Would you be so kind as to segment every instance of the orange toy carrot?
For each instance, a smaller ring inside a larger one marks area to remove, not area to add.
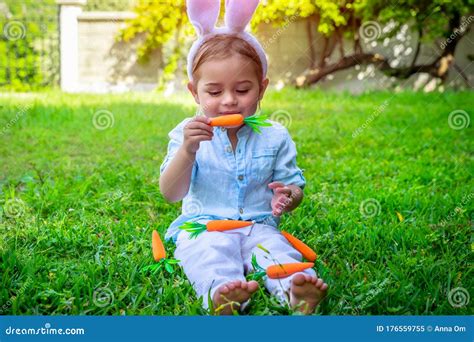
[[[308,268],[312,268],[315,264],[311,262],[303,262],[301,263],[295,263],[279,264],[268,266],[266,270],[266,273],[269,278],[274,279],[284,278],[289,276],[295,273],[300,272]]]
[[[243,115],[239,114],[226,114],[228,115],[223,115],[212,118],[211,117],[211,121],[210,125],[213,126],[220,126],[225,127],[238,126],[244,123],[244,119]]]
[[[164,266],[165,270],[170,274],[174,272],[174,267],[172,266],[180,261],[172,258],[166,258],[166,253],[165,248],[161,239],[157,231],[153,229],[152,236],[152,246],[153,258],[157,263],[143,267],[142,272],[150,271],[154,274]]]
[[[197,237],[198,235],[207,230],[209,232],[221,232],[245,227],[249,226],[253,224],[253,222],[246,221],[232,220],[211,220],[206,224],[202,224],[195,222],[186,222],[182,225],[179,228],[188,232],[191,233],[190,237],[193,238]]]
[[[157,261],[161,260],[166,258],[166,252],[164,246],[158,233],[156,230],[153,230],[152,235],[152,249],[154,260]]]
[[[295,237],[287,232],[285,231],[281,231],[282,235],[289,241],[292,246],[302,254],[304,258],[311,262],[314,262],[317,258],[317,254],[308,246],[300,240]]]
[[[240,114],[226,114],[228,115],[223,115],[212,118],[210,124],[212,126],[232,127],[239,126],[245,124],[249,126],[254,132],[261,133],[260,127],[267,126],[271,126],[272,123],[266,122],[268,116],[262,115],[253,115],[245,118]]]
[[[312,268],[315,263],[309,262],[293,263],[281,264],[274,260],[276,264],[269,266],[265,269],[258,264],[255,253],[253,253],[251,262],[254,272],[250,273],[246,276],[247,280],[259,280],[266,276],[272,279],[276,279],[283,278],[287,277],[295,273],[300,272],[308,268]]]

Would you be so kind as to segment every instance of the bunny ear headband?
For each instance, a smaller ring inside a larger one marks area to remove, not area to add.
[[[244,29],[250,21],[259,3],[259,0],[226,0],[225,27],[215,27],[219,15],[220,5],[220,0],[187,0],[187,11],[189,19],[198,34],[198,38],[193,44],[189,52],[187,59],[187,71],[189,79],[192,81],[192,70],[193,62],[197,52],[204,42],[210,38],[216,35],[234,34],[249,43],[256,51],[261,61],[263,69],[263,79],[265,79],[267,71],[267,61],[266,56],[262,47],[256,38]]]

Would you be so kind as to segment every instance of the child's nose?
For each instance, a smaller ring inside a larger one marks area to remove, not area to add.
[[[235,94],[234,94],[231,92],[226,92],[224,95],[223,101],[223,105],[230,106],[230,105],[234,105],[237,103]]]

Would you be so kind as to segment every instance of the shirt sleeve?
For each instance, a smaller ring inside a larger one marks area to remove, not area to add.
[[[184,126],[192,119],[190,118],[184,120],[173,129],[168,135],[170,139],[168,144],[167,153],[163,162],[160,167],[160,174],[162,174],[170,162],[174,157],[181,146],[183,142],[183,132]]]
[[[297,154],[296,147],[294,142],[287,132],[282,142],[281,146],[278,152],[275,167],[273,181],[283,182],[286,185],[293,184],[298,186],[303,189],[306,183],[306,181],[303,175],[302,171],[296,164],[296,158]]]

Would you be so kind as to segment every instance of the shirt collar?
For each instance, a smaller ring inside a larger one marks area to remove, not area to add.
[[[248,136],[252,131],[252,129],[248,126],[247,125],[243,125],[237,132],[237,137],[240,138]],[[227,136],[227,129],[226,129],[222,127],[214,127],[214,132],[216,135],[216,131],[218,135],[226,134]]]
[[[249,126],[245,125],[242,127],[241,127],[237,133],[237,137],[240,138],[248,136],[252,131],[252,130]]]

